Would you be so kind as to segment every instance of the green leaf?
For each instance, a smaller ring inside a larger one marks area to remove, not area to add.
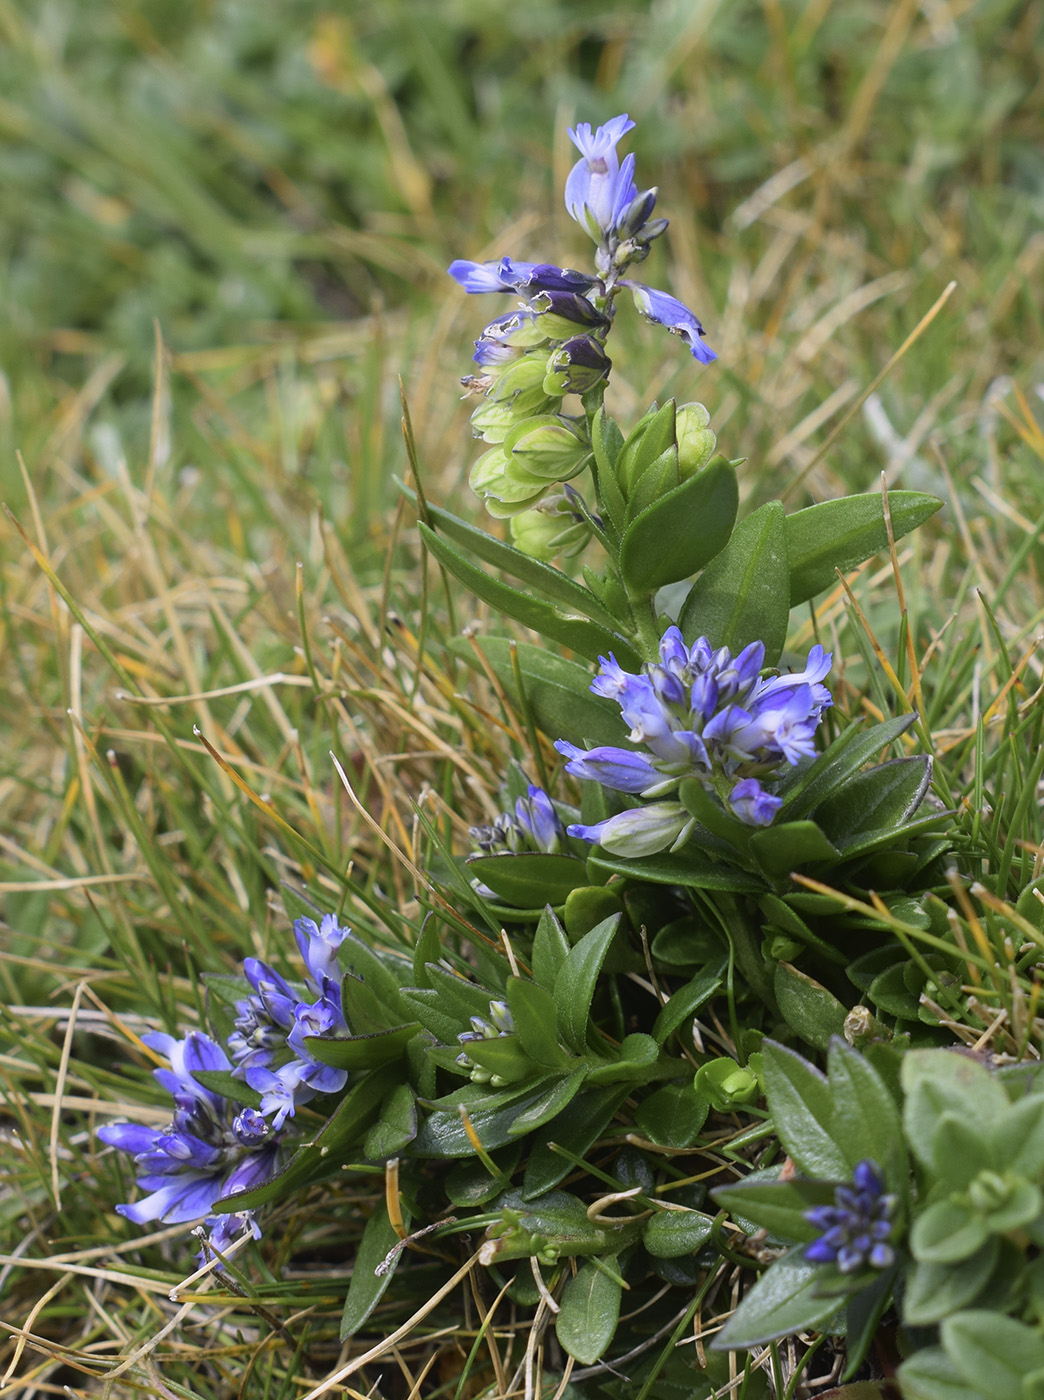
[[[511,1137],[522,1136],[542,1126],[564,1110],[575,1097],[583,1085],[587,1075],[587,1066],[580,1066],[565,1077],[551,1082],[540,1096],[516,1117],[510,1129]]]
[[[693,1144],[709,1113],[710,1105],[690,1084],[667,1084],[642,1099],[635,1116],[636,1127],[643,1136],[660,1146],[679,1148],[687,1148]]]
[[[842,853],[847,853],[870,834],[895,832],[914,812],[927,792],[931,777],[932,760],[927,754],[894,759],[852,777],[839,792],[816,807],[815,819]]]
[[[521,1082],[533,1078],[539,1070],[524,1052],[516,1035],[502,1035],[494,1038],[474,1040],[466,1045],[467,1054],[477,1064],[490,1071],[508,1084]]]
[[[589,1015],[597,977],[621,917],[614,915],[598,924],[570,950],[555,979],[554,998],[557,1008],[559,1035],[568,1047],[578,1054],[582,1054],[586,1048]]]
[[[596,464],[599,500],[618,536],[623,531],[626,503],[617,479],[616,464],[624,441],[622,433],[615,421],[600,407],[591,424],[592,445]]]
[[[673,994],[658,1014],[651,1031],[652,1037],[662,1045],[688,1018],[692,1016],[721,989],[725,959],[723,955],[720,965],[711,968],[705,967],[691,978],[689,982]]]
[[[572,890],[588,883],[585,862],[573,856],[541,852],[518,852],[474,857],[468,861],[468,870],[508,903],[523,909],[542,908],[545,904],[562,905]]]
[[[713,1218],[700,1212],[692,1210],[661,1210],[648,1221],[641,1240],[648,1253],[657,1258],[676,1258],[695,1253],[703,1246],[710,1237],[714,1223]]]
[[[400,1240],[390,1222],[383,1194],[374,1207],[365,1227],[353,1260],[352,1274],[341,1320],[340,1338],[342,1342],[356,1333],[368,1320],[388,1287],[404,1251],[400,1251],[384,1274],[378,1275],[374,1271],[386,1258]],[[408,1230],[411,1219],[408,1209],[403,1203],[403,1221]]]
[[[784,804],[778,816],[788,822],[804,817],[839,789],[871,759],[879,756],[883,749],[911,727],[916,722],[916,713],[911,713],[892,718],[867,728],[858,720],[849,725],[811,765],[782,788]]]
[[[1038,1331],[1015,1319],[991,1310],[967,1310],[944,1320],[941,1325],[941,1340],[960,1377],[992,1400],[1023,1400],[1023,1379],[1044,1367],[1044,1341]]]
[[[911,1326],[925,1326],[937,1323],[972,1303],[988,1282],[1000,1255],[1000,1240],[992,1236],[978,1251],[958,1264],[916,1262],[907,1270],[903,1302],[903,1321]]]
[[[904,1400],[992,1400],[992,1391],[981,1392],[966,1385],[950,1359],[940,1346],[917,1351],[899,1367],[897,1374]]]
[[[641,660],[628,641],[618,633],[588,619],[564,615],[556,606],[489,575],[468,560],[421,522],[417,528],[430,554],[476,596],[501,613],[512,618],[549,639],[555,641],[592,660],[613,650],[623,666],[637,670]]]
[[[621,719],[619,707],[607,699],[590,694],[591,673],[589,668],[557,656],[543,648],[526,643],[517,643],[517,659],[527,702],[538,727],[552,739],[563,738],[575,743],[622,746],[626,731]],[[520,705],[509,643],[505,638],[479,637],[472,640],[484,656],[514,706]],[[476,669],[481,669],[470,644],[462,639],[454,639],[449,649]]]
[[[616,463],[616,477],[626,497],[630,497],[643,476],[664,452],[676,445],[675,427],[676,417],[676,402],[672,399],[659,408],[650,410],[630,432],[619,453]]]
[[[523,1194],[527,1201],[540,1196],[558,1184],[574,1167],[568,1156],[553,1152],[551,1144],[557,1144],[573,1157],[583,1157],[606,1129],[623,1100],[633,1091],[630,1084],[613,1084],[584,1090],[567,1107],[545,1125],[539,1142],[531,1151],[523,1182]]]
[[[441,993],[437,988],[425,989],[412,989],[403,994],[408,1014],[412,1014],[442,1045],[455,1045],[458,1032],[466,1029],[467,1018],[447,1012],[441,1005]],[[484,1014],[488,1014],[488,1002],[485,1010]]]
[[[732,530],[738,505],[738,486],[734,470],[723,457],[717,457],[707,467],[648,506],[626,529],[620,548],[620,566],[625,582],[634,592],[653,591],[662,586],[691,576],[701,569],[725,547]]]
[[[569,953],[570,943],[553,909],[548,905],[544,909],[538,922],[532,949],[532,968],[535,981],[548,991],[553,991],[555,979],[559,970]]]
[[[833,1099],[825,1076],[797,1053],[771,1040],[762,1043],[763,1069],[768,1104],[776,1131],[784,1148],[801,1171],[814,1178],[845,1182],[850,1176],[846,1156],[835,1140]]]
[[[739,1220],[765,1230],[778,1239],[791,1243],[810,1243],[822,1233],[805,1219],[804,1212],[816,1206],[834,1204],[834,1185],[794,1178],[788,1180],[774,1179],[748,1179],[716,1189],[712,1198]]]
[[[881,494],[869,493],[821,502],[787,516],[785,522],[790,565],[789,594],[790,607],[794,607],[837,583],[836,569],[846,572],[889,546]],[[940,509],[942,502],[924,492],[894,491],[887,495],[894,539],[902,538]]]
[[[341,1101],[313,1140],[300,1146],[280,1173],[254,1189],[222,1198],[211,1207],[213,1213],[250,1210],[274,1200],[282,1199],[292,1192],[339,1173],[344,1162],[350,1160],[353,1149],[357,1148],[365,1132],[377,1116],[386,1097],[402,1081],[398,1067],[389,1066],[371,1072],[358,1082]]]
[[[439,995],[440,1003],[447,1012],[457,1014],[463,1026],[472,1015],[488,1018],[492,995],[489,990],[450,970],[437,963],[426,964],[425,972],[434,989]]]
[[[899,1109],[895,1099],[869,1061],[838,1037],[829,1045],[828,1064],[828,1080],[834,1106],[833,1136],[851,1168],[864,1160],[871,1160],[882,1168],[889,1189],[894,1192],[905,1192],[908,1173]]]
[[[936,1123],[941,1116],[957,1107],[987,1135],[1004,1116],[1010,1105],[1003,1087],[983,1066],[966,1055],[943,1049],[909,1051],[902,1057],[901,1082],[906,1096],[903,1111],[905,1136],[916,1156],[937,1174],[941,1165],[936,1163],[931,1148]]]
[[[416,1136],[418,1125],[416,1098],[410,1084],[400,1083],[390,1093],[384,1103],[378,1122],[369,1130],[364,1143],[363,1154],[367,1159],[382,1161],[398,1155]]]
[[[724,549],[715,557],[694,584],[682,608],[679,624],[689,646],[703,634],[714,648],[727,646],[735,653],[756,639],[765,643],[765,665],[775,665],[784,647],[789,617],[789,574],[784,510],[779,501],[765,503],[736,527]]]
[[[320,1063],[356,1072],[388,1063],[401,1057],[407,1044],[420,1028],[420,1023],[415,1021],[401,1026],[365,1035],[346,1037],[304,1037],[304,1043],[310,1055]]]
[[[593,1084],[614,1083],[625,1081],[647,1083],[651,1077],[652,1068],[659,1060],[659,1047],[652,1037],[642,1032],[635,1032],[625,1037],[614,1060],[596,1065],[589,1073],[589,1082]],[[669,1068],[672,1062],[666,1061]]]
[[[675,854],[664,854],[636,859],[615,857],[605,853],[589,858],[587,867],[596,873],[621,874],[638,881],[735,893],[762,894],[765,888],[764,882],[756,876],[727,865],[710,860],[691,846]]]
[[[772,1265],[742,1301],[723,1331],[712,1344],[715,1350],[740,1350],[812,1328],[832,1317],[838,1311],[838,1299],[818,1295],[817,1288],[823,1277],[822,1266],[805,1261],[801,1248],[796,1248]]]
[[[592,1365],[600,1359],[612,1341],[618,1324],[622,1289],[619,1282],[590,1261],[565,1285],[555,1326],[557,1339],[565,1351],[582,1365]],[[616,1256],[609,1256],[605,1263],[615,1269]]]
[[[202,1086],[236,1103],[240,1103],[256,1109],[261,1105],[261,1095],[247,1085],[244,1080],[236,1077],[229,1071],[212,1071],[196,1070],[192,1075]]]
[[[837,863],[840,854],[815,822],[806,820],[781,823],[755,832],[750,839],[750,848],[768,879],[779,880],[808,865]]]
[[[1005,1113],[991,1134],[991,1145],[998,1161],[1005,1169],[1032,1181],[1038,1181],[1044,1177],[1044,1096],[1038,1093],[1028,1096],[1011,1106]]]
[[[411,962],[404,959],[385,960],[353,934],[349,935],[340,945],[338,956],[340,967],[362,981],[362,987],[350,981],[344,987],[345,1010],[349,1025],[355,1033],[367,1033],[401,1025],[411,1019],[401,996],[401,988],[409,982],[412,972]]]
[[[812,978],[787,962],[779,962],[774,977],[774,991],[781,1014],[788,1025],[808,1044],[819,1050],[826,1050],[833,1036],[842,1036],[847,1010],[830,991]]]
[[[427,503],[427,515],[442,535],[464,546],[481,559],[526,584],[535,592],[573,613],[578,612],[611,629],[615,629],[615,620],[588,589],[577,583],[556,568],[530,556],[441,508]],[[414,493],[403,487],[409,499],[415,499]]]
[[[484,1096],[492,1101],[493,1106],[483,1108],[483,1096],[475,1095],[470,1101],[463,1099],[473,1128],[487,1152],[503,1146],[512,1141],[512,1129],[517,1117],[542,1100],[545,1092],[542,1087],[538,1089],[515,1089],[505,1094]],[[422,1123],[410,1154],[423,1158],[451,1158],[474,1156],[474,1148],[458,1111],[446,1108],[433,1110]]]
[[[994,1169],[1007,1170],[1007,1161],[999,1159],[994,1149],[993,1134],[984,1134],[982,1123],[966,1119],[962,1105],[956,1103],[951,1111],[944,1112],[934,1123],[931,1133],[931,1157],[935,1164],[938,1177],[953,1192],[965,1191],[981,1171]]]
[[[952,1264],[968,1259],[981,1248],[989,1236],[988,1228],[980,1216],[973,1214],[970,1207],[951,1200],[942,1200],[930,1205],[914,1219],[910,1234],[910,1247],[915,1259],[925,1263]]]
[[[538,1065],[548,1068],[559,1068],[569,1063],[569,1058],[559,1044],[556,1032],[557,1012],[555,1000],[549,991],[535,983],[513,976],[508,981],[506,991],[508,1004],[520,1043],[526,1054]]]
[[[612,887],[587,885],[571,890],[566,900],[563,912],[563,919],[570,942],[577,942],[597,924],[615,912],[623,912],[623,907],[618,891]]]

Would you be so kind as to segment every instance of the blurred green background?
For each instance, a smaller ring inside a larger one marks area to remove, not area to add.
[[[372,410],[374,337],[423,400],[451,412],[445,359],[435,385],[423,350],[446,335],[461,359],[483,316],[440,275],[451,257],[513,254],[583,264],[590,252],[562,209],[558,190],[571,159],[565,126],[630,111],[641,182],[658,185],[672,228],[647,267],[647,279],[694,303],[722,360],[697,382],[690,362],[648,333],[629,335],[616,379],[625,410],[656,393],[702,394],[739,451],[801,466],[803,452],[779,455],[778,441],[830,397],[837,413],[880,368],[952,278],[959,287],[940,320],[886,388],[880,409],[839,444],[840,469],[887,465],[894,436],[953,434],[957,409],[975,411],[998,374],[1040,378],[1044,197],[1040,5],[1013,0],[661,0],[649,5],[598,0],[531,0],[524,6],[490,6],[470,0],[287,0],[263,7],[241,0],[197,0],[173,7],[153,0],[5,0],[0,6],[0,242],[4,303],[0,361],[7,383],[4,481],[17,445],[31,458],[51,438],[61,397],[94,376],[91,396],[129,457],[144,449],[156,323],[185,372],[205,374],[255,427],[259,410],[248,390],[272,363],[319,362],[328,408]],[[199,445],[185,433],[174,451],[190,458]],[[175,390],[197,403],[199,393],[175,375]]]

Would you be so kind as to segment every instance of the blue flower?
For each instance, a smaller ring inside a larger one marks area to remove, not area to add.
[[[294,922],[293,929],[299,951],[314,985],[321,991],[328,978],[340,982],[340,972],[338,961],[338,951],[350,932],[350,928],[341,925],[336,915],[331,913],[323,916],[318,926],[313,919],[305,917],[299,918]]]
[[[501,292],[534,293],[541,291],[586,292],[596,285],[598,279],[591,275],[549,264],[534,264],[505,257],[498,260],[480,263],[466,260],[455,260],[448,269],[449,274],[469,293]]]
[[[664,326],[667,330],[683,339],[697,360],[706,365],[717,358],[716,353],[701,341],[706,332],[695,314],[680,301],[666,293],[633,281],[622,279],[620,285],[626,286],[631,290],[636,308],[649,321]]]
[[[159,1032],[143,1036],[144,1043],[167,1056],[171,1068],[154,1070],[154,1077],[172,1094],[175,1106],[171,1123],[162,1129],[130,1123],[107,1124],[97,1131],[102,1141],[133,1156],[139,1189],[149,1193],[134,1203],[117,1205],[116,1210],[137,1224],[158,1221],[176,1225],[206,1216],[204,1223],[212,1231],[211,1242],[222,1248],[229,1242],[237,1224],[260,1234],[249,1212],[238,1212],[234,1221],[228,1216],[210,1214],[219,1199],[249,1190],[274,1176],[279,1162],[279,1135],[258,1111],[244,1107],[202,1085],[195,1076],[200,1071],[228,1071],[233,1067],[222,1049],[203,1032],[191,1032],[181,1040]]]
[[[835,1205],[814,1207],[804,1213],[805,1220],[824,1233],[804,1249],[804,1257],[811,1263],[836,1264],[840,1273],[847,1274],[866,1268],[881,1270],[890,1267],[895,1259],[895,1250],[889,1242],[893,1229],[893,1216],[898,1198],[884,1193],[884,1181],[875,1163],[863,1159],[853,1171],[854,1186],[840,1185],[835,1189]]]
[[[593,132],[590,123],[581,123],[569,130],[569,136],[583,157],[572,168],[565,184],[565,205],[572,218],[588,230],[597,242],[614,234],[623,221],[638,193],[633,177],[635,158],[631,153],[621,163],[616,148],[618,141],[636,124],[622,113]]]
[[[781,800],[761,786],[758,778],[777,775],[815,753],[814,734],[824,708],[831,704],[830,692],[822,682],[830,667],[831,656],[815,645],[802,672],[763,679],[764,645],[753,642],[734,657],[728,648],[713,649],[704,636],[687,648],[678,627],[670,627],[661,640],[659,662],[644,665],[639,675],[625,671],[613,657],[601,658],[600,671],[590,686],[593,693],[613,699],[619,706],[632,743],[643,747],[637,751],[605,746],[585,751],[562,739],[555,744],[570,773],[613,790],[649,799],[669,796],[686,778],[696,778],[721,797],[735,816],[750,826],[768,826],[781,806]],[[652,807],[638,807],[590,827],[571,826],[568,834],[599,843],[621,855],[678,847],[692,832],[679,804],[658,802]]]
[[[339,948],[351,931],[329,913],[317,924],[311,918],[299,918],[294,925],[295,939],[308,972],[308,986],[318,996],[306,1001],[277,971],[258,959],[248,957],[243,967],[254,994],[237,1002],[235,1027],[227,1042],[234,1063],[233,1074],[262,1095],[261,1113],[274,1116],[273,1123],[278,1129],[297,1106],[318,1094],[336,1093],[347,1083],[347,1071],[327,1066],[314,1057],[305,1043],[306,1036],[344,1035],[350,1031],[340,1006]]]
[[[470,828],[470,835],[482,854],[495,854],[529,852],[555,853],[560,850],[565,834],[565,829],[547,793],[536,784],[529,784],[527,796],[517,798],[513,813],[501,813],[491,826],[478,826]]]

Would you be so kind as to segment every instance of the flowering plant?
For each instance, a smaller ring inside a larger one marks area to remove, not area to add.
[[[486,445],[469,478],[496,524],[487,531],[417,496],[422,541],[439,564],[497,616],[528,628],[538,641],[491,635],[451,639],[445,659],[489,680],[516,724],[498,801],[481,823],[441,825],[417,804],[414,901],[358,933],[293,890],[284,895],[303,971],[249,956],[240,976],[208,979],[211,1032],[146,1038],[172,1065],[156,1074],[176,1102],[168,1129],[113,1123],[101,1141],[133,1156],[144,1198],[121,1208],[134,1221],[204,1219],[216,1254],[300,1190],[353,1172],[380,1178],[344,1302],[342,1341],[370,1327],[383,1293],[421,1235],[442,1260],[462,1233],[477,1239],[473,1262],[543,1326],[553,1314],[558,1347],[581,1369],[635,1358],[674,1327],[663,1292],[687,1289],[686,1324],[735,1269],[771,1265],[740,1300],[720,1343],[737,1350],[813,1328],[848,1341],[847,1375],[856,1376],[893,1307],[914,1325],[939,1326],[932,1289],[964,1311],[899,1371],[907,1400],[944,1400],[924,1366],[978,1396],[982,1378],[963,1350],[1015,1249],[1023,1249],[1015,1326],[1031,1328],[1044,1182],[1034,1146],[1003,1156],[1023,1125],[1037,1142],[1038,1114],[982,1070],[974,1090],[989,1107],[991,1136],[967,1172],[946,1160],[963,1131],[931,1096],[928,1060],[952,1076],[953,1052],[907,1047],[944,1044],[959,982],[942,895],[955,843],[950,810],[930,797],[932,759],[915,751],[914,713],[849,715],[833,649],[790,625],[791,611],[925,521],[940,502],[914,490],[847,496],[788,513],[776,499],[740,516],[740,461],[724,457],[702,404],[655,403],[625,432],[606,409],[617,301],[625,290],[642,316],[680,337],[701,369],[716,361],[697,316],[672,296],[626,276],[668,228],[619,145],[635,124],[625,115],[569,133],[580,155],[566,182],[566,210],[596,244],[589,271],[514,258],[450,264],[464,292],[509,299],[475,339],[472,430]],[[712,1171],[686,1175],[672,1158],[697,1150],[713,1153]],[[360,904],[386,902],[386,890],[345,883]],[[826,1075],[790,1045],[826,1058]],[[622,1316],[625,1288],[643,1300]]]

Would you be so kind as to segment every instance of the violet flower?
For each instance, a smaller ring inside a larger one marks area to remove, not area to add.
[[[570,774],[649,801],[592,826],[570,825],[568,835],[599,843],[615,855],[636,856],[680,847],[692,833],[694,821],[679,801],[660,801],[674,793],[685,779],[695,778],[721,797],[734,816],[749,826],[768,826],[781,806],[781,799],[763,788],[759,779],[775,777],[815,753],[814,735],[822,713],[833,701],[823,681],[833,660],[818,644],[811,649],[803,672],[763,679],[764,645],[755,641],[734,657],[727,647],[714,651],[703,636],[689,648],[674,625],[661,638],[659,663],[644,665],[639,675],[624,671],[614,657],[604,658],[590,690],[617,702],[637,750],[603,746],[586,751],[562,739],[555,744]]]
[[[896,1253],[889,1241],[893,1228],[893,1216],[898,1198],[884,1193],[884,1180],[876,1164],[866,1159],[856,1164],[853,1174],[854,1185],[840,1185],[835,1189],[835,1205],[815,1207],[804,1212],[805,1219],[824,1233],[804,1249],[804,1258],[811,1263],[835,1264],[842,1274],[854,1273],[865,1268],[881,1270],[892,1266]]]
[[[214,1215],[211,1209],[220,1199],[252,1189],[272,1177],[279,1166],[279,1134],[260,1112],[241,1105],[208,1088],[195,1077],[201,1071],[229,1071],[233,1067],[221,1047],[202,1032],[193,1031],[181,1040],[160,1032],[142,1036],[144,1043],[167,1056],[171,1068],[154,1070],[154,1078],[174,1096],[173,1120],[163,1129],[131,1123],[106,1124],[97,1131],[102,1141],[133,1156],[139,1189],[147,1193],[134,1203],[117,1205],[115,1210],[138,1225],[156,1221],[177,1225],[204,1217],[211,1243],[221,1250],[229,1243],[238,1225],[247,1227],[256,1237],[260,1232],[250,1212]]]

